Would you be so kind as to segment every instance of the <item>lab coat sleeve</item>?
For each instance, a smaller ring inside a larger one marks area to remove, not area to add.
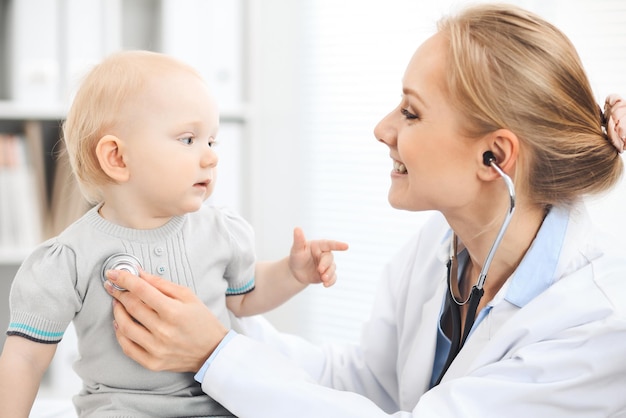
[[[271,347],[238,334],[219,354],[209,368],[202,384],[203,390],[240,418],[290,417],[309,418],[346,418],[411,417],[432,418],[530,416],[597,418],[611,417],[626,413],[626,402],[623,391],[626,386],[626,363],[611,361],[623,358],[626,336],[623,318],[605,319],[601,327],[591,323],[569,331],[553,339],[526,345],[510,358],[491,363],[479,368],[464,376],[445,382],[423,395],[413,410],[388,414],[364,396],[318,385],[306,371]],[[601,351],[603,356],[593,356]]]
[[[232,339],[213,360],[204,377],[202,384],[202,389],[240,418],[253,417],[340,417],[344,418],[395,417],[412,417],[412,412],[398,412],[398,393],[397,356],[398,332],[395,316],[396,298],[402,294],[403,283],[392,279],[404,276],[401,271],[407,264],[393,259],[385,269],[370,320],[365,324],[361,346],[334,346],[318,347],[299,337],[278,332],[261,317],[243,318],[234,321],[235,329],[241,333]],[[413,253],[417,240],[412,240],[403,253]]]
[[[307,372],[292,361],[267,345],[263,344],[241,335],[236,335],[218,355],[207,371],[202,385],[203,391],[211,396],[240,418],[274,418],[281,417],[318,418],[369,418],[390,416],[365,397],[355,393],[337,390],[322,386],[315,382]],[[412,417],[411,413],[398,412],[393,417]]]
[[[235,330],[267,346],[289,359],[291,364],[302,369],[311,381],[319,385],[345,391],[354,392],[365,396],[385,411],[396,411],[398,407],[398,379],[396,371],[397,357],[396,342],[398,337],[393,316],[393,303],[389,303],[389,283],[384,280],[378,293],[378,301],[374,308],[372,318],[365,324],[360,345],[353,344],[339,345],[315,345],[298,336],[278,332],[271,324],[261,317],[242,318],[237,320]],[[231,349],[230,343],[225,347]]]
[[[259,317],[236,319],[233,323],[240,335],[226,345],[212,363],[203,379],[203,388],[207,394],[216,398],[240,417],[286,416],[311,417],[329,416],[346,417],[379,417],[394,413],[398,416],[411,416],[411,412],[399,412],[398,344],[400,337],[397,309],[407,302],[399,299],[407,297],[406,288],[411,280],[414,256],[420,244],[421,231],[386,265],[377,292],[371,318],[364,324],[360,345],[338,345],[316,346],[299,337],[278,332],[266,321]],[[242,402],[241,394],[246,393],[248,389],[254,392],[255,402],[246,396],[245,405],[237,405]],[[424,386],[428,384],[430,369],[419,371]],[[439,222],[435,226],[439,239],[447,226]],[[411,387],[411,391],[421,393],[425,388]]]

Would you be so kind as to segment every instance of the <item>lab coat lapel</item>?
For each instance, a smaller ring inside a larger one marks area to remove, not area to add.
[[[402,410],[412,410],[421,396],[429,389],[436,346],[436,338],[440,314],[444,296],[447,290],[446,277],[446,263],[449,257],[450,240],[452,235],[450,230],[435,252],[438,262],[431,263],[427,266],[417,260],[414,269],[420,274],[433,279],[429,281],[419,280],[413,280],[406,300],[413,301],[412,306],[407,308],[404,314],[404,327],[399,345],[400,357],[398,362],[404,367],[399,373],[400,378],[399,387],[399,402]]]
[[[424,302],[421,315],[423,319],[419,321],[412,320],[415,329],[408,331],[408,335],[414,335],[408,347],[409,354],[401,374],[400,391],[400,406],[411,409],[415,406],[422,394],[426,392],[429,388],[436,346],[436,336],[443,297],[447,287],[443,278],[439,283],[435,292],[431,293],[432,297]]]

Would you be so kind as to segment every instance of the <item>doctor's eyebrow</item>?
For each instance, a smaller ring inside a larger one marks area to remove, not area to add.
[[[424,107],[428,108],[428,106],[426,103],[416,90],[413,89],[409,87],[403,86],[403,87],[402,91],[404,96],[411,96],[417,99]]]

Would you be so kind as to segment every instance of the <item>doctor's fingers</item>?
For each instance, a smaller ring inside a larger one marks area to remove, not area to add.
[[[176,309],[177,301],[187,301],[192,300],[196,297],[188,288],[176,284],[140,269],[138,277],[126,271],[111,271],[107,272],[107,277],[118,286],[128,291],[122,293],[108,291],[112,296],[124,303],[125,293],[133,294],[146,305],[154,310],[160,315],[166,315],[169,313],[175,313]]]
[[[149,306],[144,303],[137,295],[125,290],[120,290],[108,280],[105,284],[105,288],[110,295],[115,299],[115,302],[113,311],[115,319],[119,318],[122,323],[129,322],[136,323],[132,320],[144,325],[153,323],[157,318],[158,314]],[[128,284],[123,280],[115,280],[116,284]],[[112,276],[110,273],[109,277],[118,276],[116,271]],[[121,272],[120,277],[126,274],[131,275],[126,272]],[[125,320],[130,317],[130,321]]]
[[[129,292],[116,289],[108,283],[105,283],[105,287],[110,294],[114,297],[113,306],[114,325],[116,330],[121,329],[121,333],[136,342],[145,342],[152,333],[151,328],[152,324],[158,323],[158,314],[135,296]]]
[[[114,305],[114,325],[116,337],[124,353],[147,369],[154,371],[191,371],[190,367],[175,370],[173,367],[179,367],[177,363],[169,360],[174,359],[180,362],[187,359],[182,356],[176,345],[172,346],[177,350],[172,353],[172,347],[166,343],[178,339],[178,329],[165,322],[161,322],[156,313],[147,308],[140,309],[144,314],[137,316],[150,318],[142,322],[130,314],[121,302],[117,301]]]
[[[129,357],[137,362],[144,367],[149,369],[154,363],[154,359],[144,347],[146,343],[151,337],[150,333],[142,326],[134,321],[128,314],[120,303],[115,303],[114,312],[115,320],[114,325],[116,338],[123,352]]]

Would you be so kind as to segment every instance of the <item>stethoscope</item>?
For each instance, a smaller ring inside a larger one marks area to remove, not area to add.
[[[101,271],[101,279],[103,282],[107,282],[106,272],[109,270],[120,270],[127,271],[134,275],[138,276],[142,267],[141,262],[133,255],[126,253],[115,253],[106,259],[103,264]],[[113,283],[112,284],[113,287],[119,290],[123,291],[127,290]]]
[[[457,239],[455,234],[451,240],[450,253],[447,265],[447,281],[448,289],[444,311],[450,314],[452,325],[451,347],[443,368],[435,384],[438,385],[453,361],[463,346],[475,321],[477,308],[484,292],[483,288],[491,262],[509,224],[515,208],[515,189],[512,179],[498,166],[494,154],[490,151],[483,153],[483,163],[493,168],[502,178],[506,184],[510,199],[510,204],[504,220],[483,264],[477,281],[466,300],[460,302],[456,294],[460,293],[458,287]],[[468,306],[467,313],[462,335],[461,313],[460,308],[467,304]]]

